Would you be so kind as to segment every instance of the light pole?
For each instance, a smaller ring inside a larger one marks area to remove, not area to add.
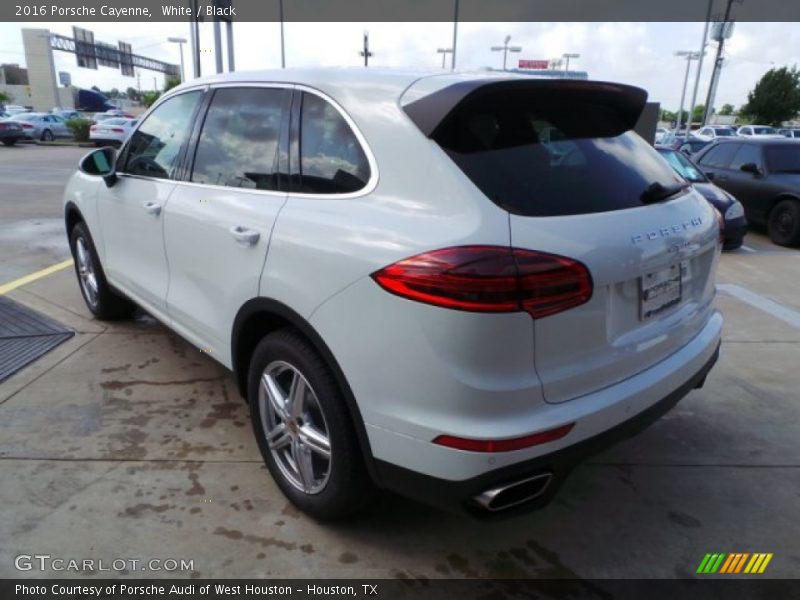
[[[446,68],[445,64],[446,54],[454,52],[452,48],[438,48],[436,52],[442,54],[442,69]]]
[[[363,51],[359,52],[359,55],[364,57],[364,66],[367,67],[368,65],[368,61],[369,57],[373,56],[373,53],[369,51],[369,35],[368,31],[364,31],[363,42],[364,46],[363,47]]]
[[[700,77],[703,65],[703,59],[705,55],[705,50],[707,43],[708,32],[712,9],[713,4],[713,0],[708,0],[706,21],[704,25],[701,47],[699,53],[700,55],[696,72],[695,80],[692,97],[689,107],[690,114],[693,115],[696,103]],[[688,138],[691,127],[691,121],[686,128],[686,137]],[[705,122],[701,122],[701,126],[705,126]]]
[[[700,58],[700,53],[691,51],[676,51],[674,56],[685,58],[687,63],[681,98],[680,107],[676,123],[676,132],[680,131],[681,127],[681,121],[684,105],[686,91],[691,61]],[[689,115],[688,119],[690,123],[693,116]]]
[[[281,68],[285,68],[285,52],[284,29],[283,2],[283,0],[279,0],[280,24],[281,55]]]
[[[451,70],[455,70],[456,62],[456,51],[457,33],[459,13],[459,0],[455,0],[454,5],[454,12],[453,35],[452,51],[451,62]]]
[[[186,39],[182,37],[168,37],[167,40],[168,42],[175,43],[179,44],[180,52],[181,79],[182,84],[185,80],[184,61],[183,44],[187,43]]]
[[[503,70],[506,70],[507,58],[507,52],[521,52],[522,47],[518,46],[509,46],[509,42],[512,36],[507,35],[504,40],[504,46],[492,46],[491,51],[503,51]]]
[[[565,74],[569,71],[570,58],[576,59],[581,57],[580,53],[565,53],[561,55],[565,60],[566,58]]]

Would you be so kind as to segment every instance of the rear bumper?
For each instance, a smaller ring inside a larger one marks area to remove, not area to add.
[[[598,434],[550,453],[484,473],[465,480],[451,481],[419,473],[382,460],[374,460],[380,486],[384,488],[431,505],[484,517],[495,515],[510,515],[544,506],[551,500],[569,473],[579,462],[617,442],[636,435],[671,409],[692,390],[702,386],[708,373],[717,361],[721,342],[717,340],[710,357],[687,379],[678,387],[641,412]],[[497,513],[489,513],[477,504],[473,498],[489,489],[546,473],[552,475],[548,485],[540,495],[530,501]]]

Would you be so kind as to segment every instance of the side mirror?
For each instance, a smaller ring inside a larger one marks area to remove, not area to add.
[[[761,172],[760,168],[754,163],[746,163],[740,166],[740,170],[742,171],[751,173],[756,176],[760,176]]]
[[[705,172],[704,174],[708,180],[713,181],[715,178],[715,173],[713,172]]]
[[[89,175],[102,177],[107,187],[115,185],[117,179],[115,167],[116,167],[116,151],[110,147],[103,147],[91,152],[82,158],[79,164],[80,171]]]

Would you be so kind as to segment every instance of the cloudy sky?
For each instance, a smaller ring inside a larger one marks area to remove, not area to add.
[[[550,59],[566,52],[582,54],[570,67],[587,71],[592,79],[615,81],[641,86],[666,109],[675,110],[679,105],[686,62],[673,54],[678,50],[700,50],[703,23],[459,23],[456,68],[502,67],[502,53],[492,53],[489,47],[501,44],[505,35],[512,35],[511,44],[522,46],[522,53],[509,55],[509,67],[519,58]],[[441,57],[435,49],[452,45],[453,23],[286,23],[285,28],[286,66],[358,66],[364,60],[358,56],[364,30],[370,31],[371,65],[441,69]],[[768,68],[796,64],[800,55],[800,27],[795,23],[737,23],[733,36],[726,45],[726,61],[717,96],[716,107],[729,102],[737,107],[746,101],[748,92]],[[179,63],[178,45],[166,43],[167,36],[190,36],[188,23],[96,23],[75,23],[95,32],[95,39],[113,44],[122,40],[132,44],[134,52],[171,62]],[[235,23],[234,28],[236,70],[280,67],[279,25],[275,23]],[[100,89],[137,87],[136,78],[122,78],[118,70],[100,67],[98,71],[77,68],[73,54],[55,52],[57,71],[71,71],[73,84],[82,87],[97,85]],[[0,62],[25,64],[20,28],[37,27],[72,36],[71,23],[0,23]],[[213,73],[213,36],[210,24],[201,24],[202,74]],[[698,102],[704,101],[716,44],[709,44],[703,67]],[[140,80],[142,90],[162,85],[161,75],[142,70]],[[693,62],[687,99],[688,104],[696,66]],[[187,73],[191,77],[188,48],[186,49]]]

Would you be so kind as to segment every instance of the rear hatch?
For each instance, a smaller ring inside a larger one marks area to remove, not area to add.
[[[652,147],[631,131],[647,98],[644,91],[624,85],[590,82],[514,80],[477,85],[459,96],[452,86],[408,105],[405,112],[438,144],[489,199],[508,211],[511,247],[550,253],[580,262],[588,268],[592,281],[592,295],[586,303],[534,320],[535,367],[547,402],[563,402],[609,386],[651,367],[689,342],[701,329],[713,311],[714,273],[719,253],[719,227],[714,209],[677,175]]]

